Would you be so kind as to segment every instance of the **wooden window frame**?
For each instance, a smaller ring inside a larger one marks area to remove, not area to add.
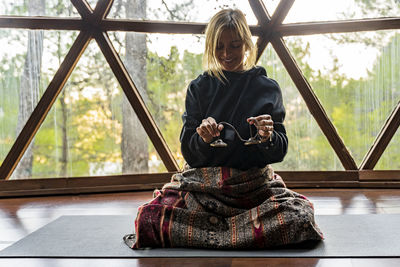
[[[138,90],[107,35],[107,31],[128,31],[150,33],[203,34],[206,23],[147,21],[120,19],[110,19],[106,17],[112,5],[113,0],[99,0],[93,11],[86,0],[70,0],[82,18],[31,17],[27,16],[0,16],[0,28],[18,28],[36,30],[76,30],[80,32],[72,46],[0,167],[0,197],[93,192],[99,192],[152,189],[163,185],[175,173],[180,171],[177,163],[145,104]],[[167,169],[167,173],[133,174],[107,176],[42,179],[8,180],[65,84],[91,39],[95,39],[140,121]],[[281,0],[272,16],[270,16],[262,0],[249,0],[250,5],[258,21],[257,25],[250,26],[253,35],[257,36],[258,58],[261,56],[267,45],[271,43],[300,93],[308,108],[344,167],[345,171],[278,171],[289,187],[333,187],[400,188],[400,170],[377,171],[373,169],[400,125],[400,102],[391,113],[359,167],[346,147],[309,83],[285,44],[283,37],[292,36],[335,33],[400,29],[400,17],[300,23],[282,24],[295,0]]]

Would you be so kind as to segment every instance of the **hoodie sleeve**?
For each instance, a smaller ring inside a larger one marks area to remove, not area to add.
[[[199,92],[198,84],[196,80],[191,82],[187,91],[185,103],[185,111],[182,116],[183,125],[180,136],[181,147],[181,151],[184,158],[187,163],[192,167],[199,167],[206,166],[212,158],[212,149],[209,144],[204,142],[195,129],[201,124],[201,122],[204,118],[200,103],[200,99],[197,93]]]
[[[286,112],[283,104],[282,93],[280,88],[277,82],[271,79],[268,80],[272,81],[276,85],[272,93],[272,102],[271,109],[265,114],[270,114],[274,123],[274,130],[272,134],[271,141],[268,140],[267,142],[259,144],[258,147],[263,156],[268,162],[270,164],[283,161],[288,149],[288,140],[285,127],[283,123],[284,121]]]

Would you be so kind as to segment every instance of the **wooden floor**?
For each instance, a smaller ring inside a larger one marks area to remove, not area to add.
[[[0,250],[6,247],[62,215],[125,215],[130,214],[134,217],[140,204],[151,199],[152,192],[142,192],[102,194],[89,194],[61,196],[0,199]],[[337,266],[341,267],[354,266],[366,267],[371,266],[400,266],[400,258],[386,259],[376,259],[372,258],[360,259],[328,259],[306,258],[188,258],[159,259],[152,259],[0,259],[0,266],[14,267],[19,266],[38,266],[42,267],[51,266],[97,266],[188,266],[323,266]],[[297,191],[309,197],[315,205],[316,214],[322,215],[353,214],[400,213],[400,189],[298,189]]]

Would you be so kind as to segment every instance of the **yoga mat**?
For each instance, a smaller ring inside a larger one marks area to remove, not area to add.
[[[332,257],[400,257],[400,214],[376,214],[374,215],[326,215],[316,216],[316,220],[324,234],[326,239],[320,242],[299,246],[265,250],[224,250],[190,249],[181,248],[132,250],[124,244],[122,238],[125,234],[132,233],[134,224],[134,216],[63,216],[48,224],[1,251],[0,258],[28,257],[33,258],[132,258],[149,257],[315,257],[319,258]]]

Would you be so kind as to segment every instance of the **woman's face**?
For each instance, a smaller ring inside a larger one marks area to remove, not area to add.
[[[243,42],[237,35],[234,31],[230,30],[224,30],[221,34],[217,44],[216,51],[216,55],[217,59],[222,66],[222,69],[228,71],[243,71],[243,63],[245,51],[245,47]]]

